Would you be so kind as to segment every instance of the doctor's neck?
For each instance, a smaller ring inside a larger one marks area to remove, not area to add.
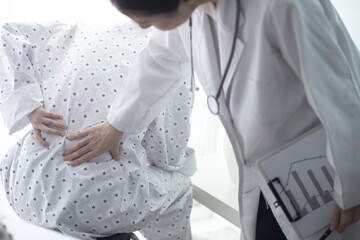
[[[200,5],[206,3],[211,2],[215,4],[219,1],[217,0],[184,0],[187,1],[197,2],[199,6]]]
[[[218,0],[183,0],[186,2],[192,3],[193,7],[196,8],[203,4],[208,3],[213,3],[216,7]]]

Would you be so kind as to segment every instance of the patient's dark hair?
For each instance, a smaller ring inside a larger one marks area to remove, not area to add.
[[[174,11],[178,8],[180,1],[181,0],[112,0],[113,3],[115,3],[124,10],[141,12],[147,14],[151,14],[168,13]]]

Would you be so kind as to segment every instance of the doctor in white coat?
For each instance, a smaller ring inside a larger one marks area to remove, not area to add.
[[[239,21],[235,22],[236,18],[237,0],[112,0],[114,6],[145,28],[151,26],[167,31],[155,31],[147,46],[141,54],[131,74],[108,115],[106,123],[69,136],[69,139],[84,138],[80,142],[67,149],[64,154],[79,164],[104,151],[112,152],[119,144],[122,134],[134,132],[146,125],[166,102],[179,85],[185,63],[189,61],[193,52],[194,68],[207,95],[216,95],[219,90],[219,116],[230,138],[236,155],[240,173],[239,188],[239,205],[243,238],[248,240],[261,239],[261,229],[267,226],[257,226],[260,231],[256,231],[259,205],[260,185],[254,170],[255,160],[320,124],[325,128],[328,140],[327,157],[335,170],[334,199],[337,204],[330,225],[333,232],[328,239],[341,239],[354,240],[360,237],[360,186],[360,59],[358,50],[349,35],[339,16],[329,0],[241,0]],[[278,209],[271,209],[287,239],[299,239],[289,223],[278,214]],[[221,84],[230,53],[236,28],[237,32],[235,39],[236,45],[227,75]],[[188,20],[192,18],[193,31],[192,49],[190,42]],[[322,231],[306,239],[320,239]],[[267,239],[282,239],[275,236],[267,235]]]

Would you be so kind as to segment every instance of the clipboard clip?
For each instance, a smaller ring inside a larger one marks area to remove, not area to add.
[[[284,212],[290,222],[294,222],[300,220],[301,216],[299,212],[294,205],[293,202],[290,197],[287,193],[279,178],[277,177],[268,182],[268,184],[275,197],[277,201],[273,203],[276,208],[280,206]]]

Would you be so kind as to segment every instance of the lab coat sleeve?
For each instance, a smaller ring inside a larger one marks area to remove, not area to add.
[[[37,58],[35,53],[36,49],[41,48],[41,45],[30,41],[33,36],[39,34],[40,29],[34,30],[36,28],[27,25],[25,33],[23,27],[19,24],[13,23],[2,25],[0,53],[1,55],[0,64],[0,112],[5,126],[10,134],[20,130],[26,126],[29,122],[27,116],[31,112],[42,105],[43,101],[43,97],[39,82],[39,73],[37,69]]]
[[[325,128],[327,135],[327,157],[335,169],[334,190],[334,199],[341,208],[346,209],[360,204],[360,193],[358,185],[360,181],[360,156],[359,152],[360,146],[360,95],[359,75],[353,66],[359,67],[359,56],[347,57],[344,49],[338,41],[336,31],[325,14],[320,1],[306,0],[299,1],[295,0],[278,0],[268,14],[267,25],[268,35],[276,50],[280,52],[295,73],[303,82],[307,98]],[[357,54],[357,51],[353,44],[348,44],[347,47],[353,48]]]
[[[187,56],[186,48],[181,36],[179,28],[167,32],[154,30],[148,44],[139,55],[134,65],[121,89],[113,103],[107,118],[109,123],[120,131],[127,133],[134,133],[146,127],[157,115],[171,99],[171,97],[180,86],[190,79],[191,74],[188,55]]]

